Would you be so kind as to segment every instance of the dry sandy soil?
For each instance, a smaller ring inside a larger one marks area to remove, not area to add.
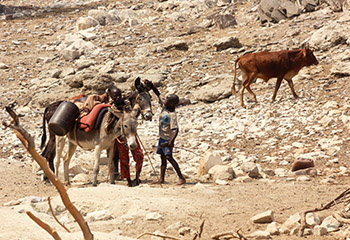
[[[272,183],[260,180],[242,184],[233,182],[225,186],[219,186],[210,182],[202,183],[205,190],[201,193],[195,190],[196,180],[190,179],[185,186],[174,186],[175,175],[171,174],[162,188],[158,186],[147,186],[152,179],[143,179],[143,186],[133,189],[136,196],[128,196],[133,199],[154,198],[153,205],[144,207],[148,207],[156,211],[158,204],[164,204],[159,209],[168,208],[169,213],[162,222],[154,222],[139,220],[135,221],[133,225],[118,225],[124,236],[135,237],[145,232],[163,231],[171,224],[181,221],[193,229],[198,230],[200,223],[205,220],[202,239],[208,239],[213,235],[221,232],[241,230],[244,235],[260,229],[264,230],[267,225],[259,225],[251,223],[250,218],[269,209],[274,210],[276,222],[282,223],[290,216],[303,210],[315,208],[327,203],[349,187],[348,178],[337,178],[338,184],[320,184],[321,176],[312,177],[310,182],[300,182],[277,181]],[[50,184],[43,183],[40,178],[34,174],[31,167],[21,160],[21,156],[16,157],[17,161],[8,161],[9,153],[3,152],[0,158],[0,205],[30,195],[45,197],[58,195],[56,191]],[[59,18],[70,19],[77,19],[80,15],[84,15],[84,11],[76,12],[55,13],[31,19],[18,19],[7,21],[0,21],[0,39],[7,39],[1,44],[10,44],[13,39],[25,38],[27,43],[40,41],[44,43],[57,40],[49,34],[43,37],[28,35],[23,31],[17,34],[7,35],[6,31],[18,27],[34,31],[35,27]],[[5,59],[0,60],[9,65],[14,65],[20,61],[25,69],[28,65],[30,75],[35,76],[40,72],[40,68],[33,68],[32,61],[44,53],[36,52],[25,52],[19,45],[11,54],[7,54]],[[6,86],[9,92],[22,84],[18,80],[22,71],[18,70],[18,75],[6,76],[0,79],[2,87]],[[92,230],[111,232],[116,227],[112,224],[107,224],[103,226],[92,224]],[[16,96],[19,105],[26,103],[30,97],[26,92],[21,96]],[[300,239],[298,236],[274,236],[273,239]],[[157,202],[157,198],[161,200],[164,196],[168,196],[169,202]],[[6,216],[0,215],[0,222],[7,222]],[[7,100],[1,100],[1,108],[8,104]],[[123,195],[127,195],[128,188],[121,188]],[[16,4],[18,1],[5,1],[5,4]],[[319,216],[328,216],[330,212],[321,212]],[[306,236],[307,239],[320,239],[320,237]],[[56,33],[65,32],[59,28],[55,28]],[[82,198],[75,196],[75,202],[79,202]],[[334,237],[326,236],[321,239],[334,239]],[[15,81],[6,81],[10,76]],[[125,182],[116,183],[124,186]],[[11,98],[11,92],[6,95]],[[13,148],[23,148],[17,145]],[[119,204],[117,199],[114,204]],[[7,145],[13,143],[1,143]],[[175,235],[171,231],[169,235]],[[206,193],[212,191],[212,194]]]

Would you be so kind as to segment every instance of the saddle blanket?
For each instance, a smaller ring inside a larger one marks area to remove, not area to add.
[[[78,127],[79,129],[83,129],[86,133],[87,132],[91,131],[94,127],[96,120],[101,110],[103,109],[112,106],[109,104],[98,104],[93,107],[93,108],[89,113],[88,115],[84,116],[78,120]]]

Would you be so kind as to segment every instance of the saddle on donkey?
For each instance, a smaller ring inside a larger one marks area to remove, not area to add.
[[[59,136],[63,136],[73,129],[74,125],[77,124],[78,129],[82,129],[86,132],[88,132],[95,128],[99,127],[102,121],[103,116],[108,110],[108,108],[112,105],[104,103],[106,99],[106,95],[93,95],[89,96],[81,94],[72,98],[68,101],[63,101],[59,106],[50,120],[49,125],[50,130]]]

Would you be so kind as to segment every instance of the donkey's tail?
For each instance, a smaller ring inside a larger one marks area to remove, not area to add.
[[[46,116],[48,108],[47,106],[44,111],[43,118],[43,136],[42,134],[40,149],[42,150],[44,148],[46,141]]]

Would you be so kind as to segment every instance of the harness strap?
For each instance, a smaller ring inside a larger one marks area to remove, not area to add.
[[[78,127],[78,122],[76,122],[74,126],[73,133],[74,131],[74,139],[78,146],[82,148],[84,148],[79,144],[78,140],[77,135],[78,128],[77,125]]]

